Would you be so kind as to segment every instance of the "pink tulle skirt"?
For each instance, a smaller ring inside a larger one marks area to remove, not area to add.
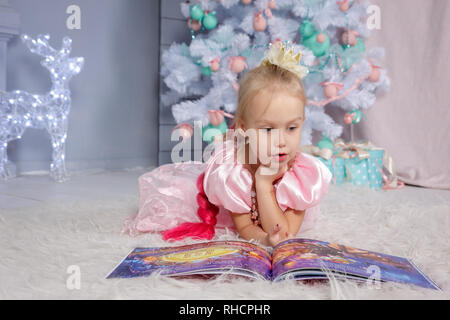
[[[206,164],[198,161],[190,161],[182,163],[171,163],[160,166],[151,171],[140,176],[138,180],[139,190],[139,207],[138,211],[126,219],[122,232],[135,236],[141,233],[152,232],[159,232],[173,228],[185,222],[202,222],[197,213],[198,206],[196,199],[198,191],[196,185],[197,178],[204,172]],[[219,211],[217,218],[216,230],[227,228],[231,231],[237,232],[228,210],[223,207],[219,207]],[[309,229],[314,225],[320,211],[319,206],[315,206],[306,210],[305,218],[301,227],[299,233]]]

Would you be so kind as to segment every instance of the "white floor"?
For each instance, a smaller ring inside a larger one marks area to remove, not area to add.
[[[32,207],[40,204],[74,200],[82,202],[88,201],[94,199],[103,199],[106,201],[110,198],[114,199],[118,197],[129,196],[137,197],[138,188],[137,183],[137,178],[142,174],[152,169],[150,168],[137,168],[127,171],[123,171],[109,172],[97,170],[87,171],[75,173],[70,173],[70,180],[63,183],[58,183],[53,181],[46,172],[34,172],[19,176],[5,182],[0,181],[0,209],[7,209]]]
[[[396,284],[383,284],[381,288],[375,290],[358,285],[353,282],[331,281],[327,284],[308,285],[287,281],[281,284],[221,279],[209,283],[192,280],[178,280],[156,277],[133,279],[104,280],[104,276],[135,246],[162,246],[167,244],[157,234],[148,234],[133,238],[120,233],[123,220],[137,209],[138,193],[137,178],[151,168],[128,170],[117,172],[86,172],[72,175],[71,180],[64,183],[53,182],[46,174],[30,174],[0,183],[0,299],[94,298],[115,299],[319,299],[369,299],[450,298],[450,190],[438,190],[410,187],[394,191],[378,191],[346,185],[342,186],[331,186],[329,194],[321,205],[322,213],[316,228],[306,233],[304,237],[336,242],[357,247],[410,258],[444,290],[440,292]],[[70,286],[73,265],[81,274],[81,287],[77,289]],[[216,239],[237,239],[235,234],[218,234]],[[195,242],[187,241],[178,244]]]

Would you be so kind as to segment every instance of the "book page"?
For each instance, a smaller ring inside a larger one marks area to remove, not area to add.
[[[338,273],[342,275],[347,275],[379,281],[391,281],[405,283],[409,283],[428,288],[440,289],[428,278],[412,263],[408,260],[404,258],[374,252],[323,241],[304,239],[290,239],[278,244],[274,249],[273,254],[273,278],[282,277],[290,272],[297,272],[302,269],[309,270],[322,270],[323,273],[328,272]]]
[[[120,277],[125,278],[143,276],[147,276],[155,272],[165,275],[171,275],[171,276],[191,274],[213,273],[219,273],[223,271],[235,269],[238,273],[242,274],[242,270],[247,270],[251,272],[247,274],[255,274],[262,278],[269,280],[271,279],[271,256],[266,250],[252,243],[241,241],[212,241],[188,245],[171,247],[149,248],[135,248],[106,278]]]

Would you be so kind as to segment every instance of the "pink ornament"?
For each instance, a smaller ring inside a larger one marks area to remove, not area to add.
[[[218,58],[216,58],[210,62],[210,67],[212,71],[217,72],[220,68],[220,59]]]
[[[240,85],[235,81],[233,81],[232,84],[233,87],[236,92],[238,92],[240,88]]]
[[[266,8],[264,12],[265,12],[266,16],[270,19],[274,18],[273,17],[273,16],[272,12],[270,8]]]
[[[244,5],[248,5],[251,4],[252,0],[241,0],[241,1]]]
[[[190,18],[189,20],[188,18],[188,28],[193,30],[194,31],[198,31],[202,28],[200,27],[202,26],[200,21],[198,20],[194,20]]]
[[[326,35],[323,33],[321,33],[317,35],[316,39],[318,43],[324,43],[327,39]]]
[[[248,69],[248,67],[245,61],[246,59],[246,58],[241,56],[238,56],[231,58],[231,63],[230,61],[229,67],[232,71],[236,73],[240,73],[244,71],[244,69]]]
[[[172,131],[172,133],[177,130],[178,130],[178,135],[183,138],[181,139],[184,141],[192,137],[193,133],[193,129],[191,125],[184,123],[176,126]]]
[[[338,88],[336,86],[332,85],[327,85],[326,87],[325,85],[324,92],[325,96],[330,99],[336,97],[338,93]]]
[[[338,96],[338,91],[344,87],[343,84],[339,83],[331,82],[322,82],[321,85],[324,86],[324,94],[328,99],[332,99]]]
[[[342,1],[337,1],[336,3],[338,4],[341,11],[344,12],[348,11],[349,7],[348,0],[344,0]]]
[[[381,74],[379,68],[380,70],[380,67],[372,65],[372,70],[368,78],[370,82],[378,82],[380,79]]]
[[[342,35],[342,39],[341,37],[342,42],[344,45],[348,45],[355,46],[357,43],[357,38],[356,38],[359,34],[357,31],[349,30],[347,31],[345,31]]]
[[[209,120],[210,118],[210,123],[214,126],[219,126],[224,121],[224,117],[223,112],[222,112],[219,110],[208,110]]]
[[[262,13],[255,13],[254,16],[253,22],[253,26],[254,30],[260,32],[264,31],[267,27],[267,23],[266,19],[262,16]]]
[[[346,113],[344,117],[344,123],[348,125],[352,123],[353,121],[353,117],[350,113]]]
[[[270,0],[268,6],[270,9],[276,9],[276,1],[274,0]]]

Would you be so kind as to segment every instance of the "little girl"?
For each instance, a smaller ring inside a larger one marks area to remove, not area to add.
[[[216,228],[227,228],[237,231],[244,240],[254,239],[267,246],[274,246],[281,241],[296,236],[298,232],[311,228],[317,216],[319,202],[327,192],[332,177],[331,173],[323,163],[312,156],[299,151],[302,129],[305,118],[306,98],[302,82],[306,70],[298,64],[300,56],[293,57],[292,50],[287,51],[285,45],[270,46],[261,65],[247,73],[240,83],[237,107],[233,126],[234,134],[227,133],[224,141],[216,139],[213,154],[205,163],[194,161],[164,165],[139,177],[139,211],[126,221],[124,230],[133,235],[143,232],[161,232],[165,240],[179,240],[189,237],[200,239],[212,239]],[[239,137],[236,145],[234,136]]]

